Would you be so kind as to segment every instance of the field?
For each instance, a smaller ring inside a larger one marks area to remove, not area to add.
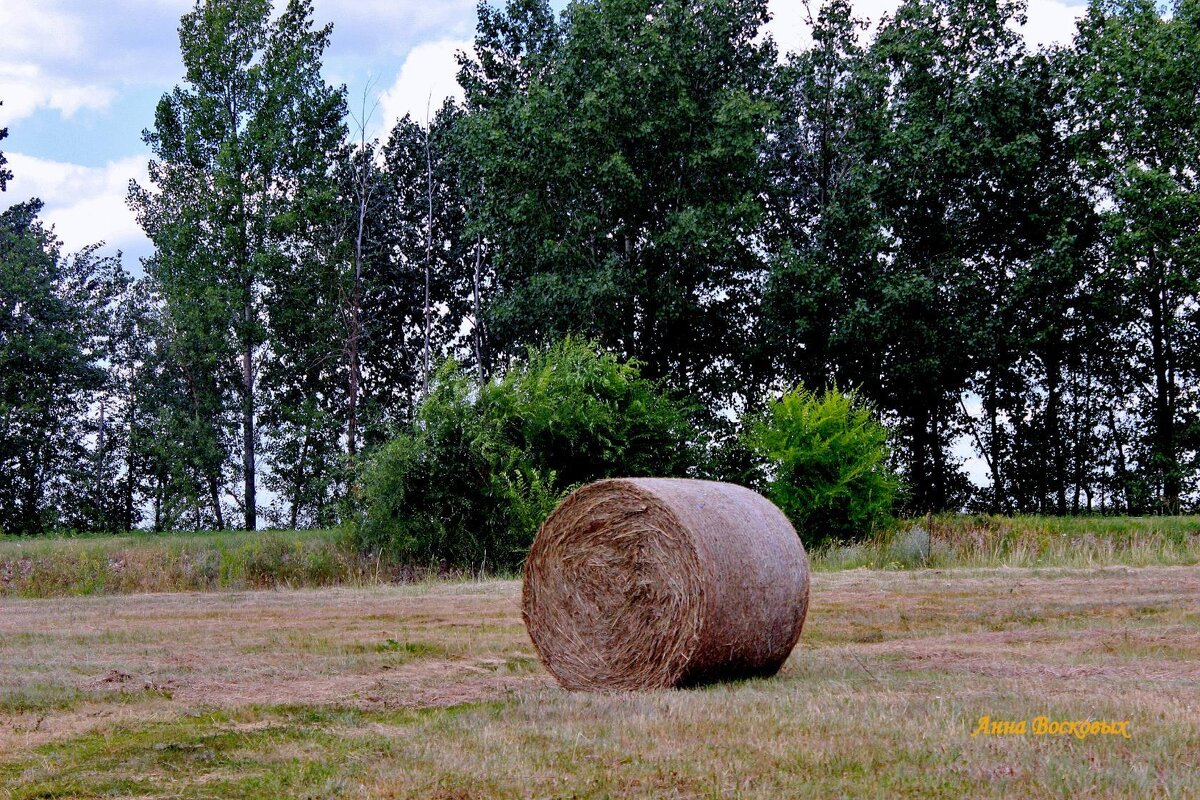
[[[519,620],[517,582],[496,580],[259,591],[88,596],[63,599],[0,598],[0,798],[65,797],[775,798],[848,796],[857,797],[1200,797],[1200,568],[1111,566],[1067,569],[844,570],[814,575],[812,609],[799,647],[778,677],[688,691],[584,696],[561,691],[541,670]],[[1033,719],[1128,721],[1127,736],[1033,735]],[[972,736],[981,719],[1030,722],[1028,734]]]

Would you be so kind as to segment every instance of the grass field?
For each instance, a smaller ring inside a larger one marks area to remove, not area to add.
[[[248,592],[99,596],[62,599],[0,599],[0,798],[94,797],[747,798],[824,797],[1200,797],[1200,569],[1193,567],[1106,567],[1085,569],[847,570],[815,574],[810,615],[799,647],[778,677],[688,691],[608,695],[571,694],[556,688],[537,663],[517,613],[518,583],[497,581]],[[1128,720],[1128,736],[972,735],[981,716],[1016,722],[1043,715],[1053,720]]]
[[[439,578],[474,578],[470,570],[397,563],[382,555],[359,552],[348,530],[148,534],[27,539],[0,536],[0,596],[45,597],[146,592],[197,591],[373,585]],[[1200,516],[1127,518],[1083,517],[1067,518],[946,515],[899,523],[859,544],[817,547],[810,554],[814,570],[994,567],[1200,566]]]

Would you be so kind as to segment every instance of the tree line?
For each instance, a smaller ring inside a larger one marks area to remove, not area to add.
[[[528,348],[579,333],[626,360],[691,408],[708,476],[738,480],[750,452],[734,420],[792,386],[854,388],[889,424],[909,511],[968,508],[1008,513],[1175,513],[1196,506],[1200,417],[1197,281],[1200,276],[1200,1],[1178,0],[1166,12],[1150,0],[1092,0],[1070,45],[1032,50],[1021,37],[1022,0],[910,0],[871,25],[845,0],[810,6],[812,44],[782,55],[765,35],[766,0],[575,0],[559,15],[543,0],[481,3],[474,52],[459,54],[462,103],[448,101],[425,120],[401,119],[382,142],[367,139],[368,109],[352,115],[346,88],[330,86],[320,73],[332,26],[315,23],[311,0],[292,0],[274,17],[270,0],[199,0],[178,28],[185,78],[160,101],[144,139],[152,154],[147,184],[130,184],[129,202],[155,248],[137,280],[96,246],[68,256],[32,200],[0,214],[0,416],[0,528],[7,532],[246,527],[331,525],[356,513],[359,463],[413,420],[441,361],[452,356],[486,385]],[[991,485],[974,489],[954,444],[966,440],[986,465]]]

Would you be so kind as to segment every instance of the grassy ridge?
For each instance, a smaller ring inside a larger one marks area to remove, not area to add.
[[[348,530],[193,533],[158,535],[142,533],[111,537],[24,539],[0,536],[0,595],[37,597],[145,592],[198,591],[364,585],[440,577],[468,577],[465,572],[409,565],[361,554]],[[1160,566],[1200,564],[1200,516],[1130,518],[1077,517],[1073,518],[942,515],[898,524],[858,544],[817,547],[810,553],[815,570],[983,567],[1085,567],[1101,565]]]
[[[860,544],[817,547],[811,554],[815,570],[834,570],[860,568],[884,569],[911,568],[1070,567],[1082,568],[1105,565],[1150,566],[1186,566],[1200,564],[1200,516],[1154,517],[1076,517],[939,515],[906,522],[872,536]]]
[[[284,587],[312,587],[389,581],[411,577],[399,566],[360,555],[345,530],[296,531],[183,533],[163,535],[140,533],[109,537],[60,537],[40,539],[0,538],[0,594],[30,597],[146,592],[233,590]]]

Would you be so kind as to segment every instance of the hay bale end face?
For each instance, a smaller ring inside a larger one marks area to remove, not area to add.
[[[565,688],[580,690],[647,689],[686,686],[726,679],[774,675],[799,639],[810,597],[808,561],[797,534],[785,516],[768,500],[745,488],[731,484],[679,479],[612,479],[584,486],[566,498],[541,526],[525,564],[522,615],[543,665]]]

